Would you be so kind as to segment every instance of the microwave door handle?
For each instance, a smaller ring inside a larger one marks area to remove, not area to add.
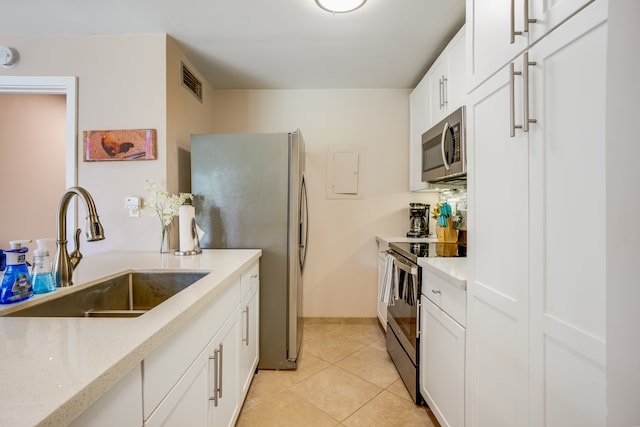
[[[442,132],[441,143],[441,153],[443,161],[444,166],[447,171],[451,168],[448,162],[447,161],[445,153],[445,142],[446,136],[450,126],[449,122],[445,122],[444,128]]]

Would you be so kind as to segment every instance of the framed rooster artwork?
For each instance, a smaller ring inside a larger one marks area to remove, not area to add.
[[[84,161],[116,161],[135,160],[152,160],[157,158],[157,152],[156,129],[136,129],[134,130],[95,130],[83,132],[84,148]]]

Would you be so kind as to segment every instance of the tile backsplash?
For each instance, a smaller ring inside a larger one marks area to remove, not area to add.
[[[461,216],[463,220],[460,230],[466,230],[467,202],[467,192],[466,188],[456,188],[454,189],[447,189],[441,190],[439,200],[441,202],[447,202],[452,207],[452,211],[457,215]]]

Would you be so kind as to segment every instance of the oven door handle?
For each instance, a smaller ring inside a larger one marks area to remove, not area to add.
[[[417,275],[417,267],[414,265],[405,262],[395,256],[393,256],[394,265],[401,270],[406,272],[412,275]]]

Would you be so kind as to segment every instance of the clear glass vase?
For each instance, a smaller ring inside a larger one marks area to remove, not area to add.
[[[168,253],[171,251],[170,238],[170,229],[169,231],[170,226],[162,224],[161,228],[161,232],[160,253]]]

